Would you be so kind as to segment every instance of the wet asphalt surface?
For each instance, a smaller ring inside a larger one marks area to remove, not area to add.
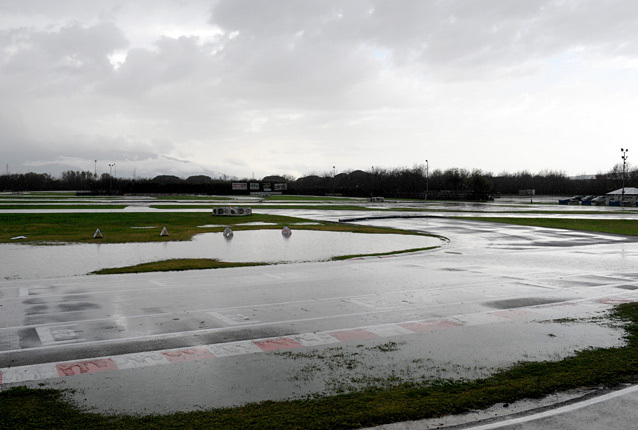
[[[583,348],[622,344],[622,330],[607,323],[605,313],[615,304],[638,299],[638,240],[619,236],[502,225],[433,217],[362,220],[358,223],[421,231],[444,236],[450,240],[436,250],[383,258],[375,257],[349,261],[304,263],[222,270],[5,281],[0,283],[0,368],[211,345],[272,338],[332,333],[335,340],[294,349],[224,356],[203,360],[31,381],[27,384],[77,389],[72,399],[95,410],[131,413],[163,412],[235,405],[251,402],[338,393],[367,386],[448,378],[477,378],[521,360],[556,360]],[[267,210],[293,216],[337,220],[354,213],[293,210]],[[338,337],[334,333],[350,333],[351,337]],[[365,332],[376,336],[357,336]]]

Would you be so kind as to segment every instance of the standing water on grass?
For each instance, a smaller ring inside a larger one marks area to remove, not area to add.
[[[296,229],[291,237],[283,237],[279,229],[242,231],[236,232],[232,239],[226,241],[220,233],[206,233],[195,236],[192,241],[178,242],[174,241],[116,244],[105,243],[50,245],[0,244],[0,279],[35,279],[79,275],[105,268],[130,266],[150,262],[181,258],[208,258],[231,262],[295,262],[327,260],[335,256],[383,253],[441,245],[441,240],[435,237],[388,234],[369,234],[338,232],[325,232]]]

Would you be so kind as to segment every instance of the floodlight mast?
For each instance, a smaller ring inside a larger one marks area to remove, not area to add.
[[[627,153],[629,149],[625,149],[621,148],[622,157],[621,157],[623,161],[622,182],[621,204],[622,207],[622,205],[624,200],[625,190],[625,177],[626,165],[626,161],[628,157]]]
[[[115,165],[115,163],[111,164],[109,164],[109,195],[113,194],[112,193],[112,169]]]
[[[428,198],[429,188],[429,162],[426,158],[425,163],[426,161],[426,187],[425,200],[429,199]]]

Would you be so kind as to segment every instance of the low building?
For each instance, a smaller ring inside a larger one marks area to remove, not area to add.
[[[636,206],[638,199],[638,188],[632,187],[624,187],[610,192],[606,194],[610,206]],[[623,189],[624,191],[624,197],[623,194]]]

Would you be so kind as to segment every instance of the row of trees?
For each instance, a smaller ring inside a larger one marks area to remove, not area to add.
[[[623,183],[622,165],[618,165],[610,172],[583,179],[570,178],[562,172],[546,171],[534,174],[528,172],[506,173],[495,175],[478,170],[459,169],[435,170],[427,173],[424,166],[416,166],[411,169],[375,169],[367,172],[361,171],[344,172],[333,177],[329,174],[308,176],[297,180],[289,185],[290,192],[297,194],[341,194],[351,196],[371,196],[424,198],[427,191],[429,198],[434,199],[458,198],[465,199],[484,200],[495,194],[518,194],[520,190],[534,189],[538,195],[566,195],[585,194],[600,195],[621,187]],[[638,184],[638,169],[625,172],[625,184]]]
[[[547,171],[534,174],[528,172],[506,173],[495,175],[477,170],[470,170],[457,168],[427,172],[424,166],[409,168],[358,170],[334,174],[311,175],[296,179],[290,177],[272,176],[261,179],[262,183],[287,183],[287,193],[318,195],[335,194],[364,197],[371,196],[424,198],[427,191],[429,198],[455,198],[483,200],[494,194],[518,194],[519,190],[532,189],[539,195],[602,194],[621,187],[623,182],[622,164],[605,174],[600,174],[588,179],[572,179],[561,172]],[[58,179],[48,174],[29,173],[23,174],[9,174],[0,176],[0,191],[71,190],[94,194],[188,193],[205,194],[233,194],[232,182],[257,182],[246,179],[232,181],[226,178],[215,179],[202,175],[184,179],[174,176],[163,175],[150,179],[115,178],[106,172],[99,177],[88,171],[65,171]],[[638,169],[627,171],[624,176],[626,185],[638,184]]]
[[[72,190],[81,193],[100,195],[119,194],[168,193],[215,194],[230,194],[232,189],[231,182],[227,179],[213,179],[207,176],[192,176],[184,180],[176,176],[162,175],[151,179],[147,178],[117,178],[107,173],[97,176],[88,171],[64,171],[59,179],[47,174],[30,173],[22,174],[10,174],[0,176],[0,190],[17,192],[30,191],[53,191]]]

